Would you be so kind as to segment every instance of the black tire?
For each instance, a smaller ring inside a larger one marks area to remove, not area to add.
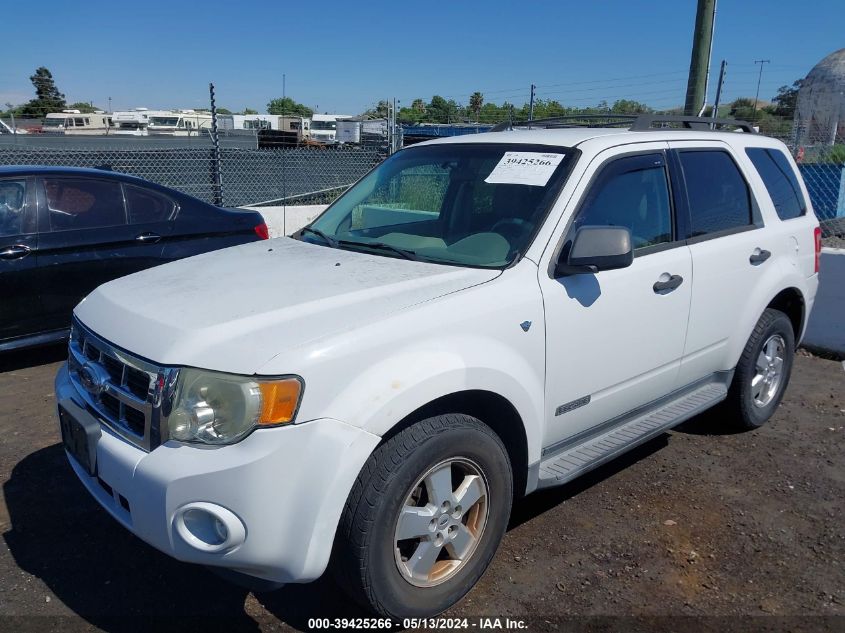
[[[768,421],[780,403],[788,384],[794,359],[795,339],[792,324],[788,316],[782,312],[774,309],[766,309],[758,321],[744,349],[736,369],[725,407],[734,426],[744,430],[752,430],[760,427]],[[756,404],[753,393],[752,381],[757,373],[757,360],[764,346],[773,336],[780,336],[784,342],[781,378],[770,401],[764,405]]]
[[[426,419],[414,424],[386,441],[375,450],[359,474],[344,508],[335,542],[333,568],[341,586],[369,611],[395,619],[432,616],[442,612],[457,602],[475,585],[490,563],[506,530],[511,508],[513,479],[508,455],[499,437],[479,420],[462,414],[447,414]],[[422,587],[413,585],[402,573],[394,553],[399,551],[395,541],[398,516],[415,485],[431,469],[454,458],[464,459],[476,466],[486,486],[486,518],[475,547],[452,575],[434,586]]]

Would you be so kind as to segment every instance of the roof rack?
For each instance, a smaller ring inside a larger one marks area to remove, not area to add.
[[[669,129],[676,128],[713,131],[718,131],[731,126],[746,133],[757,133],[751,123],[741,120],[672,115],[644,114],[637,115],[615,114],[599,114],[597,115],[574,115],[524,121],[503,122],[493,127],[490,132],[500,132],[519,127],[539,128],[548,129],[582,127],[606,128],[611,127],[623,127],[633,131],[644,131],[654,129]]]

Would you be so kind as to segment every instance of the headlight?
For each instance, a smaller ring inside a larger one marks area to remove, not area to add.
[[[169,438],[182,441],[212,444],[228,444],[236,442],[258,427],[290,423],[294,418],[302,390],[301,380],[293,377],[274,380],[266,380],[236,375],[185,368],[180,370],[172,409],[168,419]]]

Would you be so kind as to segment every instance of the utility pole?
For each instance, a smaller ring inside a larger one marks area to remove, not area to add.
[[[108,100],[108,112],[111,113],[112,113],[112,99],[109,95]]]
[[[722,60],[721,64],[719,77],[715,99],[711,116],[712,120],[718,118],[718,110],[721,100],[721,95],[723,87],[726,71],[727,64],[726,60]]]
[[[529,117],[529,121],[533,121],[534,117],[534,110],[535,92],[536,86],[532,83],[530,87],[530,100]]]
[[[762,76],[763,68],[765,63],[772,63],[767,59],[762,59],[760,60],[755,60],[754,63],[756,64],[760,64],[757,87],[753,109],[752,120],[756,120],[757,103],[759,98],[759,94]]]
[[[716,6],[716,0],[698,0],[687,89],[684,110],[684,114],[688,116],[694,116],[698,114],[706,98],[706,88],[713,34]]]

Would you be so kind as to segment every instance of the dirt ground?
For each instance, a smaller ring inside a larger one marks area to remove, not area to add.
[[[783,404],[768,425],[755,432],[734,434],[724,429],[717,412],[705,414],[569,485],[530,496],[515,507],[509,530],[493,564],[476,588],[446,616],[470,618],[469,629],[484,629],[482,616],[520,620],[528,630],[695,631],[845,631],[845,372],[841,363],[800,354]],[[223,581],[203,569],[172,560],[133,537],[97,506],[77,481],[66,462],[53,416],[52,381],[65,352],[62,347],[0,357],[0,533],[0,630],[103,630],[113,632],[136,630],[266,630],[307,629],[309,618],[363,616],[329,579],[257,596]]]

